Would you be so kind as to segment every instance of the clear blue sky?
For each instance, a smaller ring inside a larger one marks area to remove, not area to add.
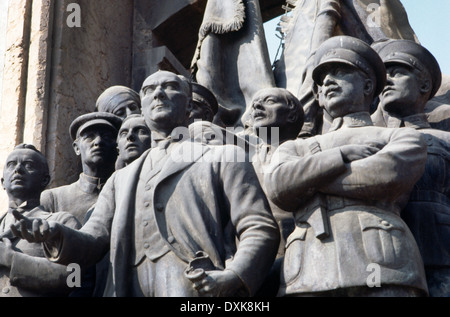
[[[401,0],[407,12],[410,24],[415,32],[420,42],[424,46],[435,56],[439,63],[443,73],[450,75],[450,0],[430,0],[426,1],[420,0]],[[275,37],[276,32],[275,29],[279,20],[278,18],[265,23],[265,32],[268,39],[269,50],[272,63],[275,56],[279,43],[279,39]]]

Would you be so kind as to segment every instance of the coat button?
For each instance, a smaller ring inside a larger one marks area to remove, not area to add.
[[[145,243],[144,246],[145,249],[149,249],[150,246],[149,243]]]
[[[390,225],[390,223],[388,221],[384,220],[382,222],[381,220],[381,225],[386,226],[384,227],[389,227]]]
[[[158,203],[154,206],[156,206],[156,210],[160,212],[162,212],[164,209],[164,205],[162,203]]]
[[[145,202],[144,205],[144,207],[148,208],[150,205],[150,203],[149,202]]]
[[[150,224],[149,223],[148,221],[144,221],[143,224],[144,227],[146,227]]]
[[[172,236],[169,236],[168,238],[168,242],[172,244],[175,240],[176,239]]]
[[[6,287],[2,289],[3,294],[8,294],[10,292],[10,288],[8,287]]]

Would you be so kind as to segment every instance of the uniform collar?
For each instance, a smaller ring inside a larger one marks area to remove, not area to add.
[[[417,129],[427,129],[431,128],[431,127],[427,119],[426,114],[422,113],[409,116],[401,118],[391,116],[385,113],[386,114],[385,118],[387,117],[387,119],[385,119],[386,123],[387,127],[391,128],[395,128],[406,127]]]
[[[10,210],[15,209],[21,210],[24,211],[28,211],[33,209],[39,206],[40,204],[40,200],[38,199],[31,199],[27,201],[22,205],[24,206],[18,206],[12,201],[10,201],[8,206]]]
[[[79,184],[81,188],[84,192],[89,193],[99,192],[107,181],[107,179],[103,178],[89,176],[81,172],[79,180]]]
[[[335,118],[333,121],[331,126],[329,130],[330,132],[333,131],[337,130],[341,128],[351,128],[369,126],[373,126],[373,123],[371,119],[370,114],[369,112],[355,112],[357,113],[352,113],[347,115],[343,117]]]

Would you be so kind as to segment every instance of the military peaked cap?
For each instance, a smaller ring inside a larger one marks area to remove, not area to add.
[[[212,110],[215,115],[218,111],[218,102],[216,98],[212,92],[210,90],[203,86],[197,83],[193,82],[192,83],[192,88],[193,100],[196,101],[202,102],[206,102]]]
[[[118,131],[122,123],[122,118],[115,115],[111,113],[105,112],[94,112],[85,114],[78,117],[74,120],[70,126],[69,131],[73,141],[77,138],[78,134],[88,127],[96,125],[100,125],[109,126],[113,128]]]
[[[338,63],[349,65],[354,67],[362,71],[375,80],[375,95],[379,95],[383,89],[386,83],[386,69],[380,57],[375,50],[371,48],[368,44],[357,38],[346,36],[335,36],[323,42],[315,53],[315,65],[312,76],[315,83],[321,85],[320,76],[325,69],[329,64]]]
[[[410,67],[415,68],[421,72],[427,71],[430,75],[432,80],[432,89],[430,99],[436,94],[440,87],[442,82],[442,73],[439,64],[433,55],[423,46],[411,40],[390,40],[383,42],[374,44],[372,47],[377,51],[386,66],[390,64],[402,64]]]

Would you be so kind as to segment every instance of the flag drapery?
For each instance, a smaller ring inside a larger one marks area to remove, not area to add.
[[[224,122],[238,126],[242,125],[241,118],[245,111],[250,105],[252,97],[258,90],[268,87],[275,87],[275,83],[266,42],[260,8],[258,0],[208,0],[202,24],[199,33],[199,39],[196,52],[192,62],[191,70],[195,81],[211,90],[215,95],[220,106],[218,115],[223,117]],[[233,114],[230,121],[230,113]]]

